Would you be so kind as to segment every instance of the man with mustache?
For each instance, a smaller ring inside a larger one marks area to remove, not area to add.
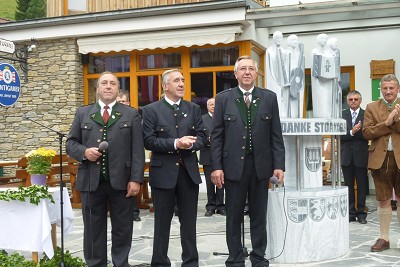
[[[371,252],[379,252],[390,248],[389,235],[390,224],[392,216],[391,201],[393,189],[394,188],[397,199],[400,195],[400,174],[399,170],[400,164],[400,106],[398,97],[399,87],[399,82],[395,75],[389,74],[382,77],[381,82],[381,93],[383,98],[367,105],[364,116],[363,134],[365,138],[371,141],[369,152],[368,167],[371,171],[376,190],[376,198],[379,202],[378,210],[378,214],[380,229],[380,237],[371,248]],[[397,216],[400,222],[400,209],[397,209]]]

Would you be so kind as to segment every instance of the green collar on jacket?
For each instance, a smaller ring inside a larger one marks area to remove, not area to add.
[[[116,103],[112,109],[112,112],[108,121],[107,126],[109,127],[119,120],[122,115],[123,114],[119,111],[117,111],[119,105],[121,105],[120,103]],[[97,102],[96,105],[96,107],[94,112],[90,115],[91,119],[101,125],[104,126],[104,122],[100,112],[100,106]]]

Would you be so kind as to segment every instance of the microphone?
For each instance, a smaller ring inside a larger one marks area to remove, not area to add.
[[[99,145],[99,150],[103,151],[107,150],[109,145],[107,141],[102,141]]]
[[[279,180],[276,176],[272,176],[271,178],[270,176],[270,181],[273,186],[272,187],[272,191],[275,191],[276,189],[276,185],[277,185]]]

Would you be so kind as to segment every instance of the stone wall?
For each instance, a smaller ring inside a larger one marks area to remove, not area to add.
[[[0,106],[0,160],[16,160],[33,149],[40,147],[52,148],[59,154],[59,140],[57,134],[41,126],[23,118],[24,113],[30,118],[64,134],[68,134],[77,107],[83,105],[83,71],[77,44],[75,39],[63,39],[59,40],[38,40],[37,49],[29,53],[28,63],[29,67],[28,83],[24,83],[24,77],[18,63],[11,63],[18,71],[21,81],[22,92],[17,103],[11,107]],[[65,137],[63,143],[63,151],[65,154]],[[23,44],[16,44],[17,49]],[[7,60],[0,60],[6,63]]]

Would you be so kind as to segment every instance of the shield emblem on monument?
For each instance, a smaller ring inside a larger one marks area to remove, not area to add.
[[[336,196],[332,196],[334,197],[328,197],[327,200],[327,216],[331,219],[333,220],[337,218],[338,217],[339,209],[338,197]]]
[[[347,213],[348,203],[348,199],[347,194],[342,194],[344,195],[340,195],[340,212],[342,216],[342,217],[346,217]]]
[[[312,147],[308,148],[305,148],[306,159],[305,162],[307,169],[312,172],[315,172],[321,168],[321,148],[319,147]]]
[[[310,212],[310,216],[312,220],[317,222],[321,221],[324,217],[325,213],[325,198],[310,198],[309,203]]]
[[[288,212],[288,216],[291,221],[295,223],[300,223],[302,222],[307,218],[308,214],[308,200],[306,199],[288,199],[287,202]]]

